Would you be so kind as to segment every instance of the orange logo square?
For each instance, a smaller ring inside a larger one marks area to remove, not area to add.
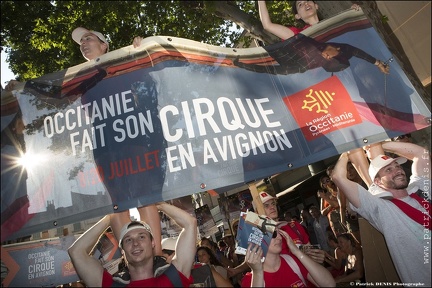
[[[314,140],[324,135],[337,130],[358,124],[362,122],[361,118],[356,108],[343,84],[335,75],[325,80],[308,88],[286,97],[283,99],[286,105],[293,115],[297,123],[301,128],[303,133],[308,141]]]

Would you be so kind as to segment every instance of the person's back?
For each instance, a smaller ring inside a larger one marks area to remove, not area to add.
[[[216,284],[215,280],[212,273],[211,266],[199,263],[194,265],[191,271],[191,274],[193,278],[194,287],[217,287]]]
[[[305,227],[307,232],[309,236],[310,242],[312,244],[318,244],[317,238],[316,237],[314,228],[313,223],[314,225],[314,220],[312,216],[310,214],[308,210],[309,209],[303,209],[301,212],[300,216],[302,220],[300,223],[303,227]]]
[[[216,257],[213,251],[209,248],[205,246],[201,246],[197,248],[197,257],[199,262],[210,267],[211,269],[212,275],[215,281],[217,287],[232,287],[231,283],[227,276],[227,271],[222,265]]]
[[[324,251],[328,252],[331,250],[330,249],[327,242],[328,234],[329,229],[330,225],[327,217],[323,216],[320,212],[318,208],[314,206],[312,206],[309,210],[310,214],[313,216],[314,220],[314,228],[318,243]]]

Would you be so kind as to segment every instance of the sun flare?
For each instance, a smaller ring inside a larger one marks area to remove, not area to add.
[[[23,155],[17,161],[18,164],[22,166],[28,171],[34,170],[37,166],[39,166],[45,162],[44,159],[45,158],[40,155],[38,155],[30,153],[27,153]]]

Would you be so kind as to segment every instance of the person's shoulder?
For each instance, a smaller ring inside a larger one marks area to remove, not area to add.
[[[294,34],[296,34],[300,33],[301,30],[297,27],[293,26],[286,26],[287,28],[294,32]]]
[[[423,187],[425,182],[429,182],[430,180],[430,178],[426,176],[421,176],[413,174],[412,174],[409,179],[409,183],[408,188],[410,188],[412,186],[416,186]]]
[[[285,26],[289,29],[296,35],[303,31],[304,30],[310,27],[312,25],[306,25],[302,27],[290,26]]]
[[[390,192],[380,187],[374,183],[368,188],[370,189],[367,190],[362,187],[363,186],[358,187],[358,191],[364,196],[362,197],[370,197],[370,196],[378,198],[392,198],[393,196],[394,195]]]

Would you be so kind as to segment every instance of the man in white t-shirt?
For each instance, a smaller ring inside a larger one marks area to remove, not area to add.
[[[384,235],[391,256],[400,278],[404,284],[419,283],[427,287],[431,287],[430,242],[431,237],[430,228],[430,202],[426,199],[430,199],[430,178],[431,164],[429,150],[412,143],[387,141],[382,143],[383,150],[403,157],[393,158],[386,155],[379,155],[371,160],[369,174],[373,182],[368,191],[357,183],[347,179],[347,171],[348,153],[343,153],[336,165],[331,178],[341,190],[342,189],[349,200],[353,209],[367,220]],[[412,174],[409,182],[401,165],[408,160],[412,160]]]

